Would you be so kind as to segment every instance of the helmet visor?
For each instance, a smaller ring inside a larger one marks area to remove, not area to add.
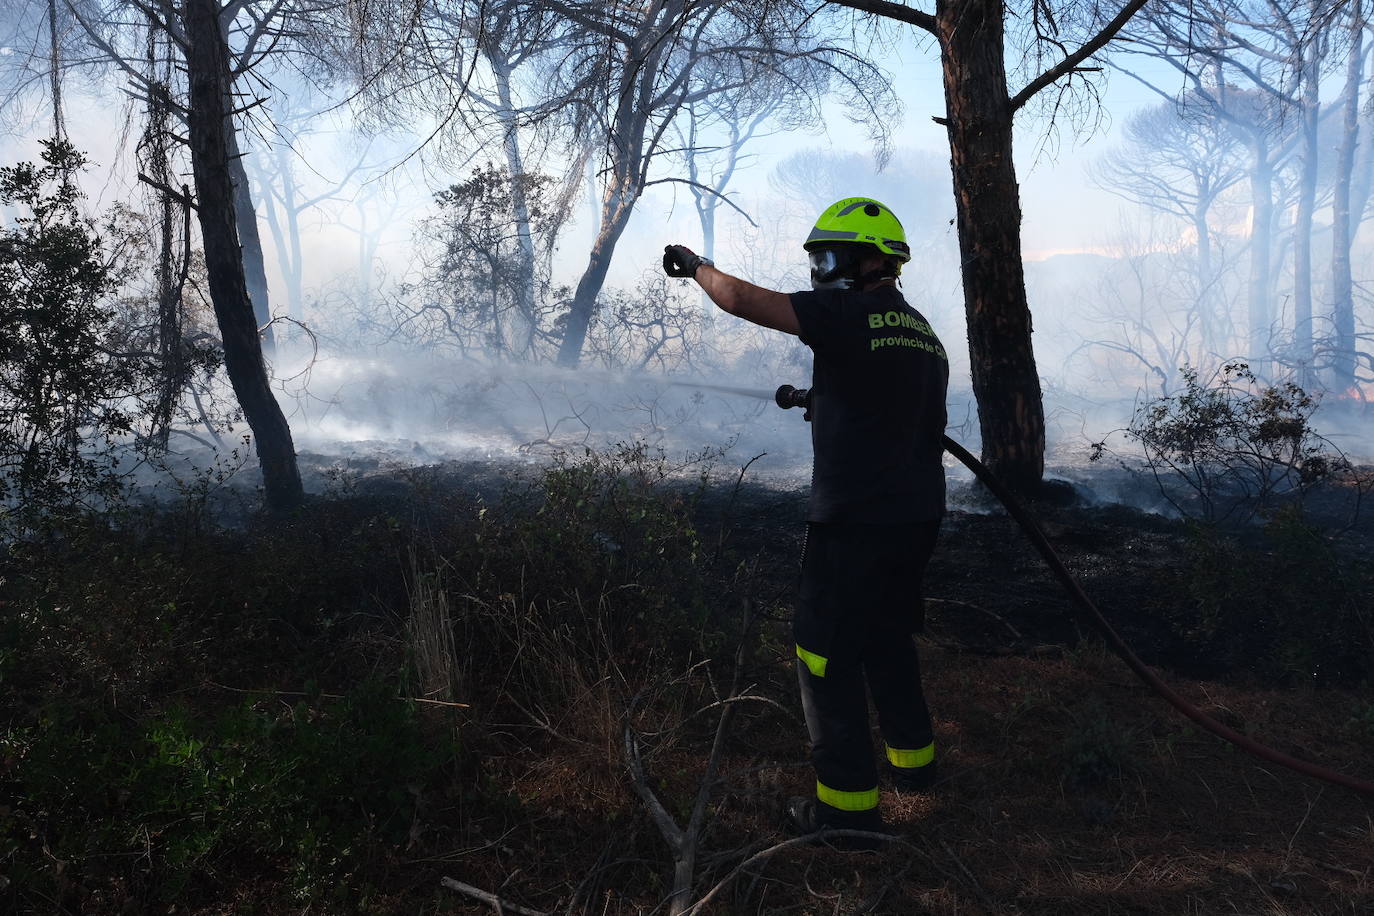
[[[808,252],[811,277],[814,287],[819,288],[836,282],[852,267],[856,260],[853,252],[843,248],[817,248]]]

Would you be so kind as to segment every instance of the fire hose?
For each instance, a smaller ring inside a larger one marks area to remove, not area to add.
[[[1242,734],[1211,717],[1173,690],[1140,660],[1106,619],[1069,571],[1034,518],[984,464],[951,438],[943,436],[942,446],[969,469],[983,485],[995,495],[1023,530],[1061,585],[1066,589],[1083,612],[1082,617],[1100,633],[1114,653],[1155,693],[1204,730],[1259,758],[1313,778],[1344,787],[1368,796],[1374,796],[1374,782],[1357,778],[1321,765],[1296,758]],[[807,411],[805,418],[810,419],[810,391],[783,384],[776,391],[773,401],[783,408],[800,407]]]

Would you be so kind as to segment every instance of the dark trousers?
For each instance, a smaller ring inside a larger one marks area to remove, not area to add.
[[[870,735],[865,683],[873,698],[889,761],[906,767],[933,754],[933,731],[921,685],[920,666],[912,635],[924,626],[922,578],[938,534],[938,521],[900,526],[809,524],[803,564],[801,594],[794,625],[802,701],[809,732],[819,800],[833,810],[859,813],[876,809],[878,776]]]

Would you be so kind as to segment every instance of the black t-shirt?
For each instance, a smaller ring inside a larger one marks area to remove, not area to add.
[[[808,521],[874,524],[902,524],[940,519],[946,503],[941,438],[945,430],[948,362],[943,346],[923,316],[909,305],[895,287],[880,287],[870,291],[831,290],[796,292],[789,296],[801,329],[800,339],[813,350],[814,362],[811,401],[814,474]]]

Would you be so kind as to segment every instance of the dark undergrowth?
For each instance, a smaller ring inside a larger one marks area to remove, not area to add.
[[[788,639],[802,501],[679,468],[635,445],[514,476],[498,497],[479,498],[441,469],[415,470],[385,498],[359,488],[316,499],[297,515],[226,531],[196,507],[83,520],[11,544],[0,562],[0,682],[6,724],[0,739],[0,908],[16,913],[489,913],[493,908],[441,885],[446,876],[545,912],[668,913],[672,857],[626,771],[626,734],[641,747],[645,783],[679,825],[688,821],[722,707],[736,710],[712,785],[693,892],[713,913],[1362,912],[1372,905],[1368,851],[1374,832],[1367,802],[1256,766],[1163,710],[1063,614],[1063,603],[995,516],[952,515],[929,582],[931,634],[924,647],[944,776],[935,796],[884,799],[884,814],[906,840],[875,856],[776,846],[781,801],[809,787]],[[1245,536],[1085,510],[1054,510],[1050,533],[1090,585],[1166,668],[1172,653],[1213,659],[1219,683],[1183,685],[1186,693],[1237,728],[1366,776],[1374,739],[1374,707],[1357,688],[1370,678],[1369,567],[1297,516]]]

